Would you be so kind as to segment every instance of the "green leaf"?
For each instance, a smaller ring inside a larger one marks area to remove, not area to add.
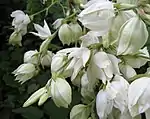
[[[22,108],[14,109],[13,112],[19,114],[20,114],[27,119],[41,119],[44,115],[43,111],[38,108],[34,107],[30,107],[26,108]]]

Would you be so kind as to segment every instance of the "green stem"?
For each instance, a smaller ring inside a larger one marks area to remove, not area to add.
[[[123,4],[118,3],[114,4],[114,7],[118,10],[120,11],[133,10],[139,7],[139,5],[138,5],[124,4]]]
[[[52,4],[51,4],[47,7],[42,10],[35,13],[31,15],[30,14],[30,18],[32,18],[37,15],[43,13],[44,11],[48,11],[53,5],[57,3],[57,0],[56,2],[52,2]]]
[[[130,78],[129,77],[129,81],[131,81],[131,82],[139,78],[144,77],[150,77],[150,74],[139,74],[134,76]]]

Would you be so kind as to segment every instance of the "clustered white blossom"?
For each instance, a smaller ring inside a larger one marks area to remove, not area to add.
[[[138,8],[143,1],[133,0],[117,0],[117,4],[107,0],[92,0],[81,6],[85,8],[83,9],[78,16],[78,21],[74,22],[65,22],[68,21],[64,18],[57,19],[53,24],[57,31],[52,34],[45,20],[44,21],[44,28],[37,24],[33,24],[37,33],[31,32],[33,34],[40,37],[43,41],[39,50],[29,51],[24,54],[24,63],[16,69],[13,73],[16,77],[16,79],[23,83],[39,73],[40,65],[44,68],[45,66],[50,67],[52,76],[45,86],[37,91],[25,102],[23,106],[26,107],[34,103],[38,100],[38,105],[42,105],[48,98],[52,98],[55,104],[59,107],[63,107],[68,108],[72,99],[72,90],[70,85],[65,78],[70,78],[71,82],[80,89],[83,100],[83,104],[74,105],[70,113],[70,119],[97,119],[96,114],[99,119],[141,119],[141,113],[145,113],[146,119],[150,119],[150,68],[148,68],[146,73],[138,75],[136,69],[143,66],[150,61],[150,57],[146,46],[145,45],[148,39],[149,35],[146,24],[149,19],[145,19],[144,15],[150,15],[142,7]],[[15,28],[15,31],[24,35],[26,32],[27,25],[30,21],[29,17],[20,11],[12,12],[12,17],[15,17],[12,24]],[[54,54],[47,49],[51,41],[58,31],[59,38],[63,45],[75,44],[75,47],[67,48],[60,50]],[[144,2],[146,7],[150,4]],[[79,20],[83,27],[79,26]],[[82,1],[74,1],[80,3]],[[142,8],[142,14],[140,13]],[[95,109],[95,112],[91,111]]]

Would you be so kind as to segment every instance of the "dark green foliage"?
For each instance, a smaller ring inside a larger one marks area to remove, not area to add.
[[[44,70],[40,72],[40,74],[29,81],[22,85],[17,82],[11,72],[15,70],[19,65],[23,63],[23,56],[26,51],[38,49],[42,41],[37,37],[34,36],[30,34],[25,35],[23,38],[23,47],[14,47],[10,45],[8,45],[8,41],[9,35],[13,32],[11,29],[11,24],[12,20],[10,17],[11,12],[17,9],[26,10],[24,11],[30,14],[30,15],[42,9],[52,2],[50,1],[52,0],[48,0],[47,5],[42,5],[40,0],[1,0],[0,3],[0,12],[1,16],[0,21],[0,56],[0,119],[67,119],[71,108],[74,105],[79,103],[80,101],[80,96],[77,90],[76,89],[73,93],[73,101],[69,109],[61,108],[56,107],[52,100],[48,99],[46,103],[42,106],[38,108],[37,103],[27,108],[22,108],[23,103],[27,100],[30,95],[39,88],[45,85],[48,80],[50,77],[50,72],[49,68],[45,69]],[[51,23],[53,23],[56,18],[63,17],[62,10],[60,6],[59,5],[55,5],[50,9],[48,14],[47,19],[46,19],[50,26],[51,28]],[[54,51],[54,52],[58,50],[58,49],[62,49],[61,43],[59,43],[56,37],[50,46],[50,50]],[[40,15],[36,16],[34,20],[35,23],[43,23],[43,21],[45,13],[44,12]],[[31,31],[33,26],[29,25],[29,31]],[[41,15],[43,16],[43,19],[41,19]]]

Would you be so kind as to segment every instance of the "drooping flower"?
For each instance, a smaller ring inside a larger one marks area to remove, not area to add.
[[[114,12],[113,3],[109,1],[105,0],[93,0],[89,1],[85,6],[85,9],[80,13],[78,17],[79,20],[84,26],[92,31],[97,32],[98,35],[101,36],[102,36],[107,33],[110,27],[111,21],[114,16]]]
[[[142,77],[138,79],[137,79],[130,84],[128,94],[128,106],[130,113],[132,117],[136,117],[135,116],[148,111],[150,108],[150,92],[149,94],[150,90],[150,78],[148,77]]]
[[[12,72],[16,77],[15,81],[16,80],[20,82],[22,83],[20,84],[22,84],[36,75],[37,75],[38,71],[39,72],[36,68],[34,64],[28,63],[24,64],[23,64],[19,66],[16,70]]]
[[[81,104],[77,104],[79,105],[75,105],[72,109],[70,113],[70,119],[87,119],[89,117],[90,113],[90,108],[88,106]]]
[[[125,22],[123,26],[121,27],[118,38],[117,38],[119,42],[117,50],[117,55],[121,55],[134,54],[138,52],[136,51],[139,51],[145,44],[148,38],[148,33],[145,23],[138,17],[134,17]]]
[[[111,80],[111,79],[113,76],[113,74],[117,74],[120,75],[119,66],[118,67],[119,59],[117,59],[114,55],[110,54],[108,54],[102,51],[103,52],[97,52],[93,57],[93,64],[92,64],[95,70],[98,70],[99,73],[97,73],[97,78],[103,80],[101,81],[105,84],[107,80]]]
[[[42,66],[44,67],[45,66],[50,67],[52,59],[53,53],[51,51],[47,51],[47,53],[43,56],[41,56],[40,61]]]
[[[15,27],[15,31],[20,32],[21,32],[22,35],[25,35],[27,32],[27,26],[30,22],[30,20],[29,16],[22,11],[21,10],[17,10],[13,12],[12,11],[11,17],[13,17],[14,18],[12,23],[12,27],[13,25]]]
[[[58,107],[62,106],[63,107],[67,108],[70,103],[71,103],[72,97],[72,93],[71,88],[68,82],[64,79],[60,78],[56,78],[55,80],[52,80],[51,85],[51,95],[53,100]]]
[[[31,63],[36,65],[37,63],[38,65],[38,51],[36,50],[29,50],[31,51],[27,51],[24,55],[24,63]]]

